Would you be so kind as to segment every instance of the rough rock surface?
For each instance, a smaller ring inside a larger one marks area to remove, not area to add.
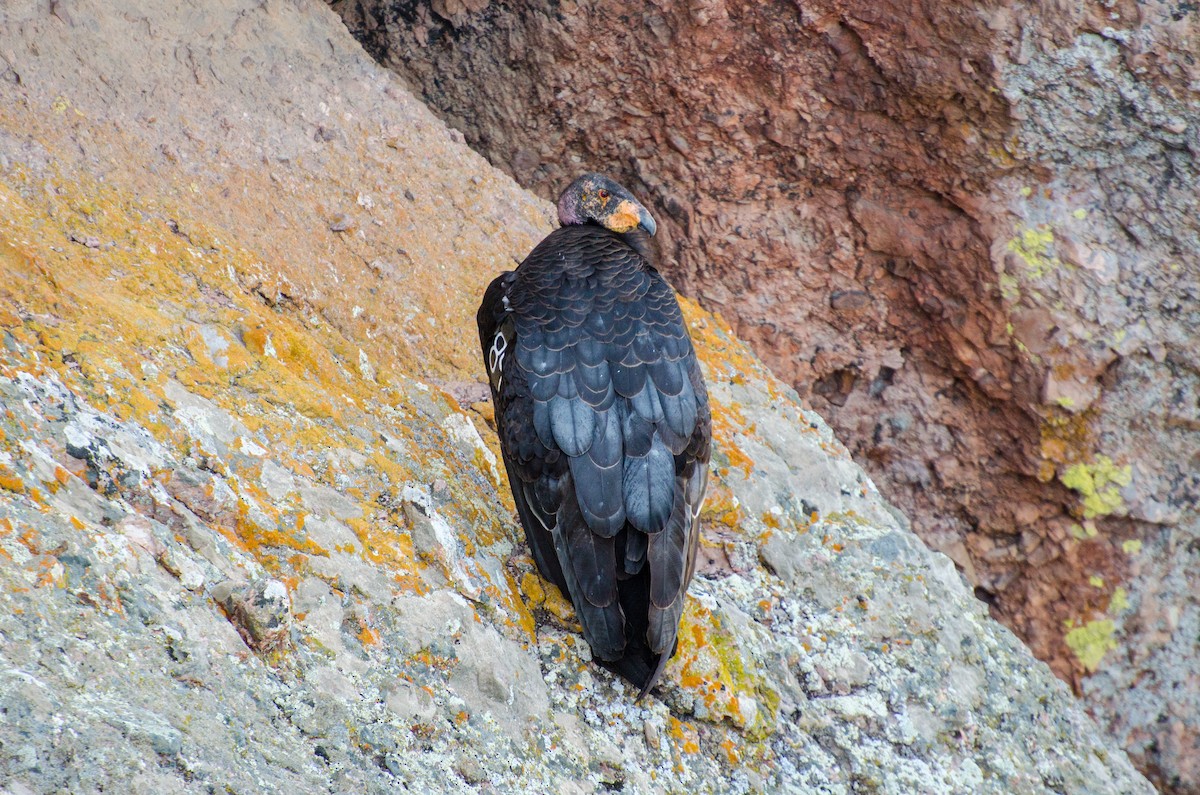
[[[370,52],[404,76],[480,152],[546,198],[581,168],[616,171],[655,206],[671,276],[683,290],[724,315],[774,370],[819,409],[926,541],[950,556],[1002,619],[1087,698],[1094,712],[1164,786],[1200,791],[1200,560],[1200,458],[1200,193],[1199,13],[1193,3],[1112,1],[1069,4],[921,2],[660,0],[641,6],[600,2],[489,3],[473,9],[388,0],[338,0],[334,5]]]
[[[7,2],[0,25],[0,780],[7,792],[630,792],[1143,793],[1152,789],[1044,665],[989,616],[947,558],[923,546],[819,419],[761,366],[720,320],[689,304],[686,313],[712,385],[717,443],[713,492],[704,513],[704,555],[676,657],[657,696],[635,704],[626,685],[591,665],[569,609],[534,573],[498,473],[470,317],[482,286],[550,229],[551,208],[497,173],[364,54],[325,5],[314,0],[186,4]],[[478,4],[444,2],[448,15],[471,13]]]

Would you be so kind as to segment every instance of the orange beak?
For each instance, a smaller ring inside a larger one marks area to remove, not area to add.
[[[646,210],[633,202],[628,200],[622,200],[611,214],[605,220],[604,226],[614,232],[623,233],[631,231],[640,226],[652,236],[656,230],[656,223]]]

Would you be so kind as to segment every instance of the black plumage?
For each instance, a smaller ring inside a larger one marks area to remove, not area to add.
[[[515,270],[501,274],[488,287],[477,315],[481,343],[491,386],[502,453],[522,525],[541,575],[555,583],[572,600],[595,658],[636,685],[642,696],[654,685],[674,650],[686,591],[694,570],[699,514],[707,479],[711,432],[707,392],[675,295],[653,266],[649,238],[656,231],[653,219],[626,189],[599,174],[585,174],[564,191],[558,205],[561,228],[548,235]]]

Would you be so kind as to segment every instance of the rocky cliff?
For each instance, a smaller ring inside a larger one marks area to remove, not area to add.
[[[818,416],[767,371],[720,319],[689,303],[685,309],[712,388],[717,445],[700,568],[684,620],[681,648],[654,697],[634,704],[632,690],[591,664],[568,605],[533,573],[497,464],[471,319],[480,289],[551,228],[551,208],[497,172],[366,56],[326,5],[313,0],[185,4],[9,2],[0,13],[0,720],[0,781],[6,792],[643,792],[1132,793],[1152,790],[1041,662],[990,617],[948,560],[918,541]]]
[[[1170,2],[922,2],[659,0],[651,3],[338,0],[334,5],[371,52],[406,78],[478,151],[546,198],[579,168],[617,168],[655,207],[676,285],[725,317],[770,367],[824,415],[888,497],[910,515],[920,537],[952,558],[992,610],[1087,698],[1092,710],[1164,786],[1200,791],[1200,582],[1197,578],[1200,424],[1200,230],[1199,15],[1193,4]]]

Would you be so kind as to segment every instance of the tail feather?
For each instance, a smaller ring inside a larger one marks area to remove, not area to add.
[[[639,572],[621,582],[618,589],[618,599],[624,613],[626,646],[620,659],[599,662],[605,667],[624,678],[639,689],[638,699],[643,698],[654,686],[660,678],[668,660],[674,652],[674,643],[660,653],[651,648],[648,637],[650,615],[648,610],[650,591],[650,573],[648,567],[643,566]]]
[[[599,664],[625,679],[639,689],[637,700],[643,699],[659,680],[672,653],[655,654],[644,643],[630,642],[621,658],[614,661],[596,660]]]

